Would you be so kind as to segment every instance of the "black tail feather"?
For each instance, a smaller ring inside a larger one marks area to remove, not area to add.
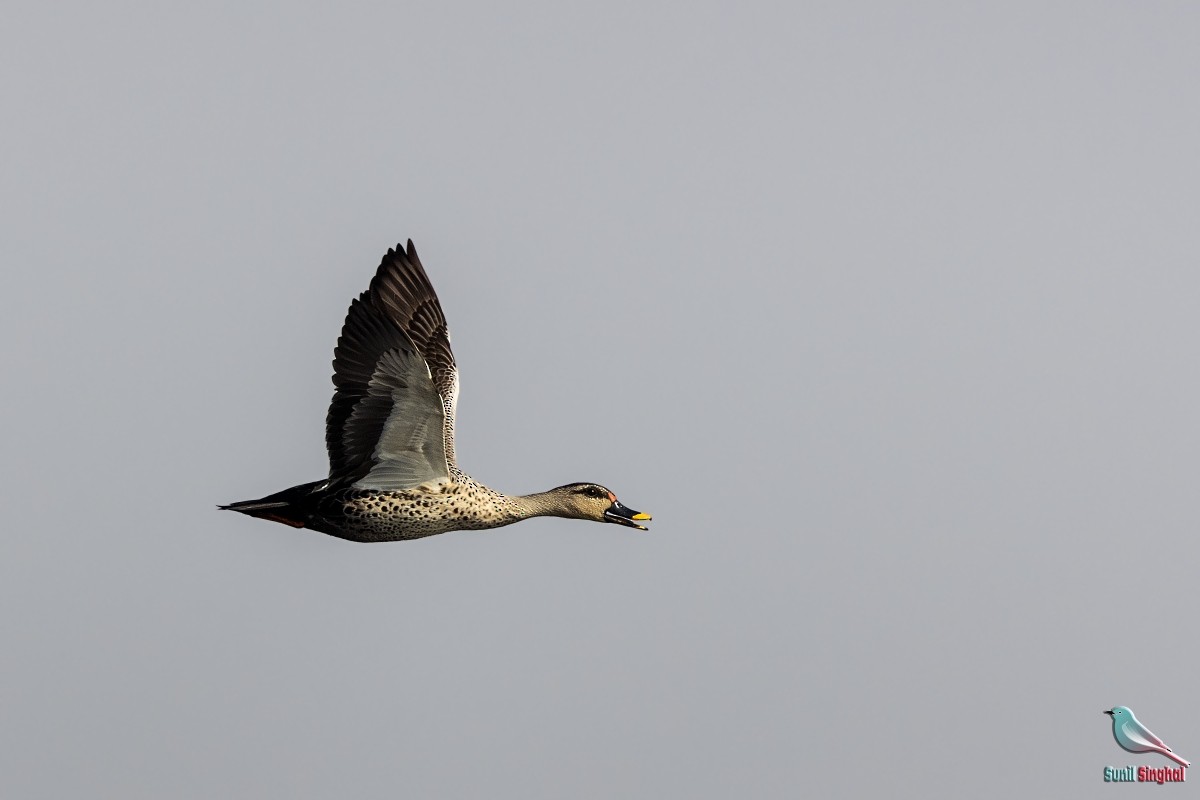
[[[256,500],[243,501],[217,506],[221,510],[232,510],[254,517],[278,522],[298,528],[304,527],[311,517],[313,509],[314,493],[319,487],[323,487],[328,481],[318,481],[293,487]]]

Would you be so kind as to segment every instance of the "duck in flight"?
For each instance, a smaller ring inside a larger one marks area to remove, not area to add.
[[[552,516],[615,523],[642,530],[650,515],[626,508],[609,489],[594,483],[573,483],[532,495],[505,495],[472,479],[457,467],[454,448],[454,422],[459,380],[443,311],[410,239],[406,250],[399,245],[385,255],[367,291],[351,303],[334,355],[334,395],[327,415],[326,440],[331,468],[327,479],[296,486],[257,500],[237,502],[219,508],[360,542],[412,539],[453,531],[497,528],[536,516]]]

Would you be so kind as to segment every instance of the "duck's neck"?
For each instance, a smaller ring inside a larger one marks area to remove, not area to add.
[[[511,495],[507,497],[511,502],[517,515],[517,520],[540,516],[564,516],[552,491],[524,495]]]
[[[483,516],[493,520],[496,525],[503,526],[536,516],[556,516],[556,504],[553,491],[522,495],[506,494],[479,482],[464,473],[459,473],[456,482],[468,493],[476,507],[492,510],[483,512]]]

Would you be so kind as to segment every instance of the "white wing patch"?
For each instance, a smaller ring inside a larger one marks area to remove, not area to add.
[[[354,488],[390,491],[414,488],[426,483],[438,483],[449,480],[444,437],[445,413],[442,399],[434,387],[428,367],[420,355],[395,348],[382,355],[368,384],[368,400],[390,400],[391,408],[372,454],[374,465],[363,478],[354,484]]]

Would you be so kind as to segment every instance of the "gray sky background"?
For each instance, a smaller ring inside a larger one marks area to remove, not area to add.
[[[686,798],[844,796],[1095,797],[1106,765],[1168,763],[1118,751],[1100,710],[1125,703],[1186,758],[1200,759],[1196,626],[1200,197],[1200,9],[1186,3],[638,4],[9,4],[0,33],[0,84],[4,92],[0,354],[3,362],[0,788],[11,798]],[[411,235],[443,300],[463,377],[458,456],[475,477],[512,493],[595,479],[656,518],[651,533],[546,518],[495,531],[367,547],[213,510],[216,503],[251,498],[325,475],[323,427],[333,346],[350,299],[365,288],[385,248]]]

